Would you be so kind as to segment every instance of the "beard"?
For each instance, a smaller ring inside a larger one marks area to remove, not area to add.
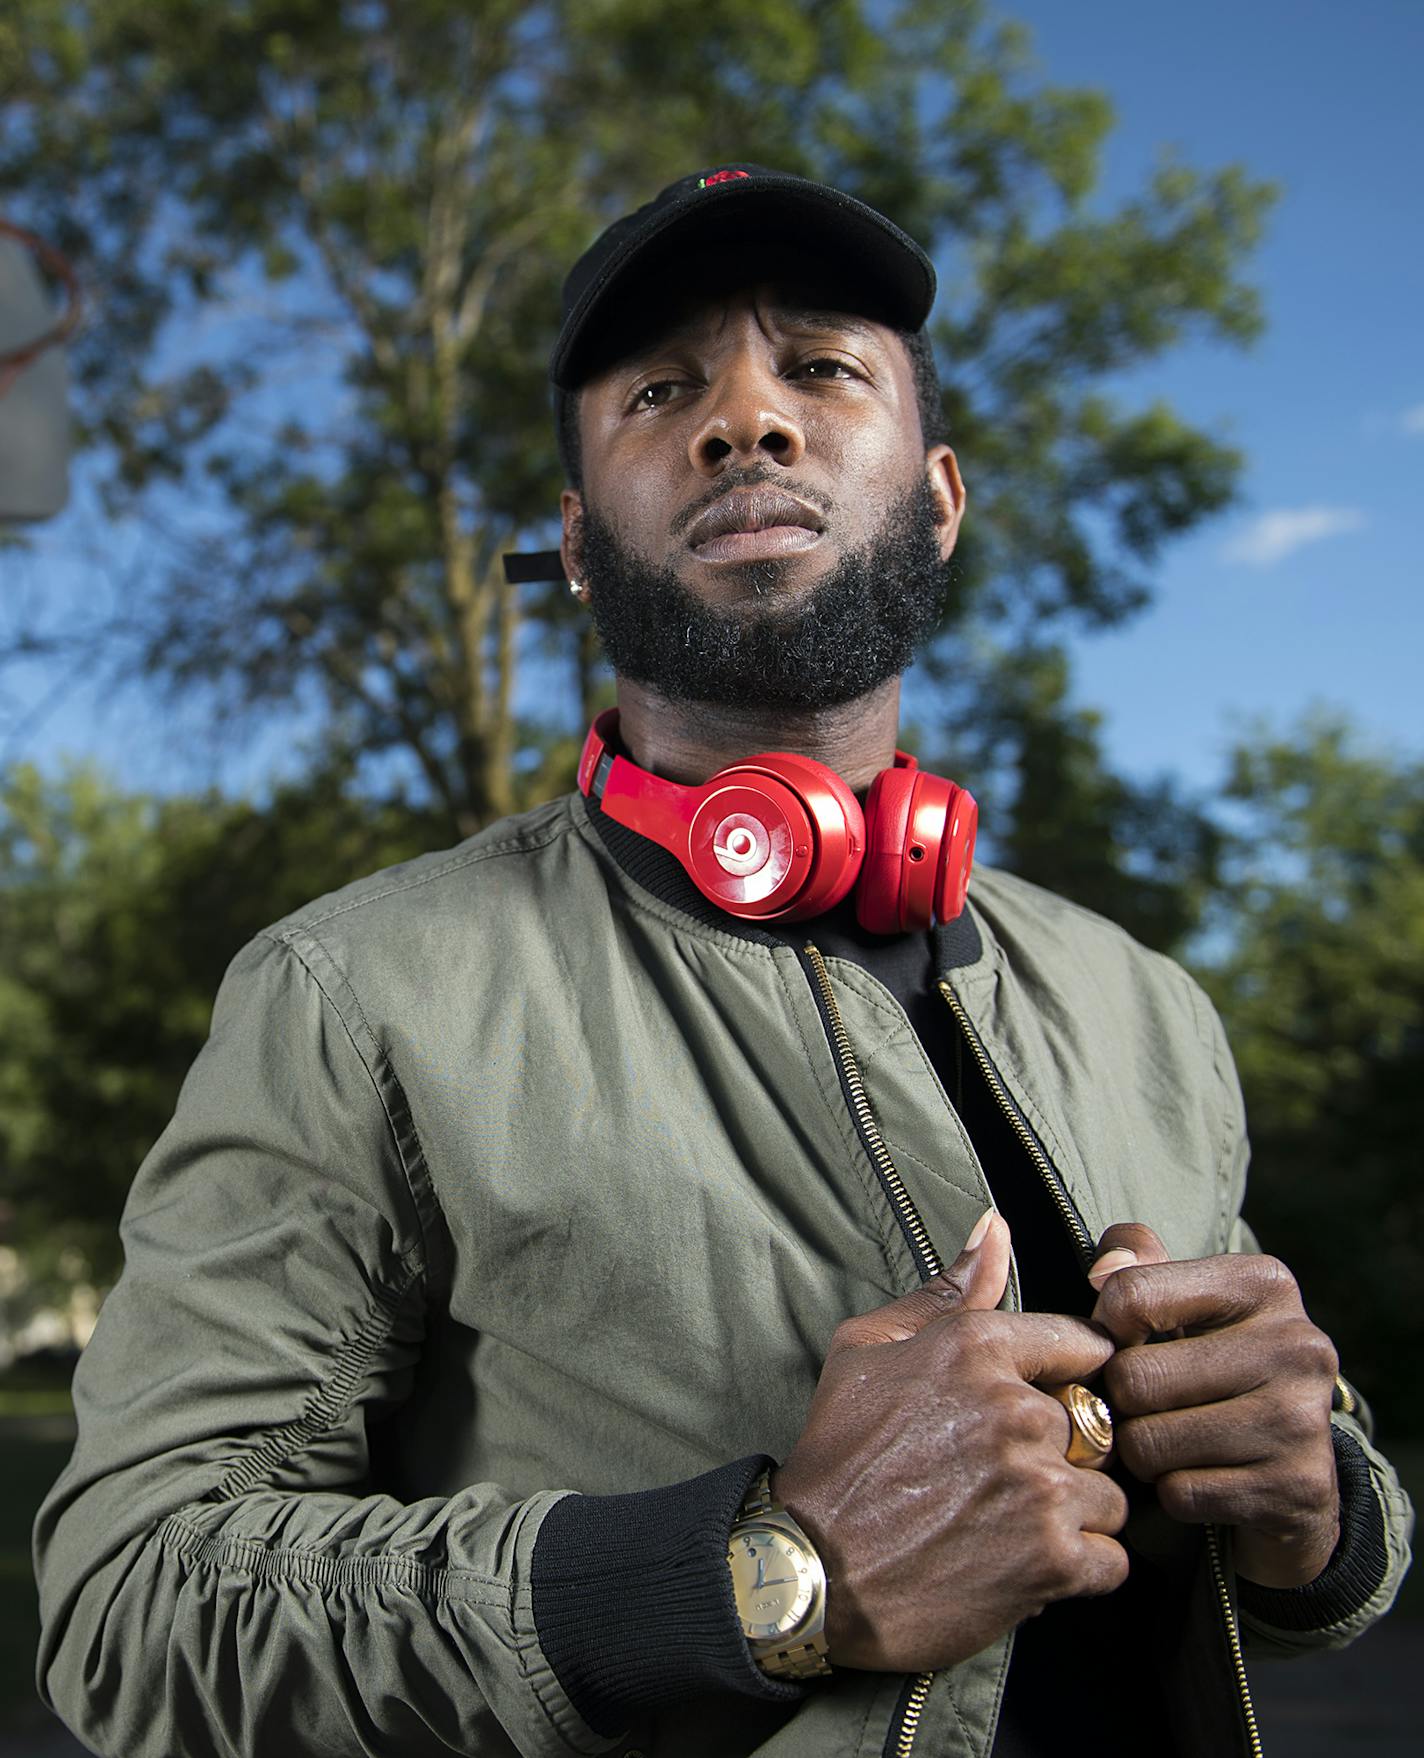
[[[623,544],[604,520],[585,503],[581,567],[593,623],[614,672],[656,689],[663,697],[742,709],[818,710],[850,702],[904,672],[940,619],[949,569],[939,553],[938,507],[922,475],[895,504],[865,546],[846,554],[820,582],[788,603],[777,594],[798,559],[781,557],[749,563],[734,574],[752,595],[732,606],[708,606],[687,590],[670,567],[658,568]]]

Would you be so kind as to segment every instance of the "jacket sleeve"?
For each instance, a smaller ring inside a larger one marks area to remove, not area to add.
[[[370,1485],[366,1422],[404,1400],[421,1350],[434,1217],[407,1173],[411,1142],[358,1006],[284,940],[262,935],[232,961],[216,1001],[210,1038],[187,1076],[174,1118],[140,1169],[121,1223],[126,1265],[80,1362],[74,1389],[79,1431],[73,1458],[41,1508],[34,1535],[42,1630],[37,1673],[42,1696],[97,1753],[143,1758],[252,1754],[535,1754],[602,1753],[617,1735],[585,1721],[541,1642],[533,1599],[541,1592],[548,1617],[616,1594],[618,1533],[638,1526],[639,1496],[575,1498],[554,1490],[517,1501],[492,1482],[407,1504]],[[740,1689],[762,1694],[734,1620],[725,1562],[726,1524],[759,1459],[667,1500],[661,1516],[667,1611],[699,1607],[713,1658],[702,1668],[685,1643],[656,1676],[620,1681],[618,1643],[587,1662],[575,1627],[560,1634],[561,1670],[607,1716],[679,1681],[687,1691],[741,1666]],[[605,1529],[613,1543],[536,1548],[549,1511],[571,1500],[587,1505],[579,1531]]]

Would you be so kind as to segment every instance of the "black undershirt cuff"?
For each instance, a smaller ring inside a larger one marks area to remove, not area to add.
[[[1238,1606],[1255,1620],[1278,1629],[1296,1631],[1319,1630],[1344,1621],[1368,1602],[1385,1578],[1389,1565],[1384,1520],[1366,1455],[1351,1434],[1338,1425],[1331,1424],[1340,1499],[1340,1535],[1328,1565],[1316,1579],[1298,1588],[1274,1589],[1238,1577]]]
[[[731,1525],[754,1478],[774,1461],[757,1454],[672,1486],[626,1494],[564,1497],[543,1517],[530,1568],[533,1612],[539,1642],[563,1690],[589,1727],[603,1738],[617,1735],[637,1716],[706,1692],[727,1692],[790,1705],[804,1696],[804,1687],[770,1679],[753,1661],[737,1615],[726,1554]]]

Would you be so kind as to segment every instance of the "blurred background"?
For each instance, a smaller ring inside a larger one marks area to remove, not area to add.
[[[115,1225],[133,1172],[169,1117],[228,960],[255,931],[311,897],[569,788],[585,722],[612,694],[585,618],[562,587],[503,585],[500,555],[552,541],[560,482],[544,371],[563,272],[601,227],[687,171],[742,158],[813,175],[863,196],[931,248],[942,277],[934,334],[970,506],[943,629],[908,682],[906,742],[980,798],[984,855],[1102,911],[1195,971],[1223,1010],[1245,1083],[1255,1150],[1247,1217],[1295,1273],[1417,1495],[1424,1452],[1424,1204],[1414,1108],[1424,1075],[1424,692],[1420,688],[1419,474],[1424,455],[1424,245],[1418,228],[1424,11],[1414,0],[1366,0],[1348,19],[1322,0],[1133,4],[718,0],[27,0],[0,10],[0,1457],[0,1752],[61,1751],[33,1705],[28,1522],[69,1448],[68,1374],[121,1263]],[[1417,1751],[1423,1590],[1349,1655],[1256,1673],[1271,1752]]]

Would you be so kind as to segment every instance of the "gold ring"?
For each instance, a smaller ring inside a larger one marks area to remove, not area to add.
[[[1113,1419],[1108,1405],[1084,1385],[1073,1382],[1045,1389],[1050,1395],[1064,1405],[1072,1426],[1065,1457],[1071,1465],[1092,1469],[1102,1468],[1110,1457],[1113,1444]]]

